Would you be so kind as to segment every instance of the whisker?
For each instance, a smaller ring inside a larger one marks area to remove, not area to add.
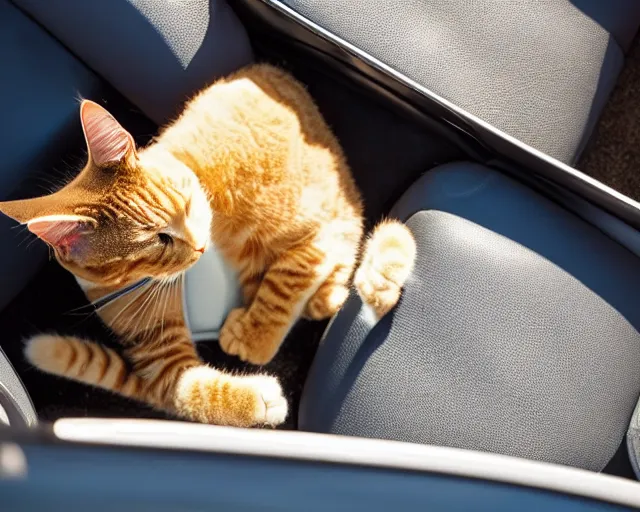
[[[164,329],[166,317],[166,313],[168,305],[173,299],[173,295],[176,289],[177,280],[172,280],[169,284],[167,288],[162,316],[161,319],[161,336],[164,337]]]
[[[18,243],[17,247],[21,247],[26,243],[24,242],[28,242],[26,246],[23,247],[26,249],[30,246],[33,241],[30,236],[24,236],[20,242]],[[19,233],[22,234],[24,233]]]
[[[129,294],[135,292],[139,294],[133,299],[137,299],[145,290],[150,288],[153,283],[152,281],[148,281],[148,282],[138,285],[134,288],[127,291],[121,296],[111,300],[109,300],[101,305],[96,307],[96,311],[99,311],[108,305],[114,300],[116,301],[127,296]],[[95,307],[98,304],[107,296],[102,297],[97,299],[90,304]]]
[[[133,331],[134,327],[138,329],[144,317],[146,317],[150,309],[153,305],[154,299],[158,292],[161,285],[160,281],[155,282],[153,288],[150,288],[147,296],[142,303],[134,315],[133,314],[128,325],[132,326],[131,328]]]
[[[131,331],[135,330],[139,330],[140,325],[142,320],[154,303],[154,298],[157,294],[160,287],[161,281],[156,281],[153,288],[154,289],[150,289],[149,294],[145,299],[134,315],[133,314],[126,326],[126,330]]]
[[[134,314],[130,317],[128,322],[124,326],[123,324],[122,330],[124,331],[128,330],[132,320],[136,318],[144,304],[148,301],[149,297],[152,293],[156,286],[156,282],[151,281],[149,285],[144,286],[137,290],[138,295],[127,303],[110,322],[111,324],[115,324],[116,321],[124,312],[127,309],[137,301],[141,297],[143,293],[149,293],[149,295],[143,299],[143,301]]]
[[[83,311],[87,309],[86,314],[92,314],[97,312],[98,311],[94,308],[92,303],[88,303],[81,306],[71,309],[64,313],[66,315],[77,315],[84,314]]]
[[[152,283],[150,282],[136,289],[131,290],[127,294],[105,303],[100,306],[96,307],[108,294],[93,301],[68,311],[64,314],[80,313],[84,310],[89,310],[88,314],[97,313],[107,306],[112,305],[122,298],[135,292],[138,294],[131,299],[134,299],[125,305],[125,308],[131,305]]]
[[[154,295],[154,299],[152,303],[152,309],[149,314],[145,326],[145,331],[148,331],[153,325],[153,321],[157,313],[158,306],[162,291],[166,285],[166,281],[162,280],[159,287],[157,291]]]
[[[164,339],[164,329],[165,321],[166,309],[168,301],[168,297],[170,297],[170,285],[167,287],[165,287],[165,291],[163,304],[162,313],[160,318],[161,332],[161,339]]]
[[[38,239],[37,237],[32,237],[34,238],[31,238],[25,247],[25,249],[29,249]]]

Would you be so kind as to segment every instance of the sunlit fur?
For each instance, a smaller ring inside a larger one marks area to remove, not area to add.
[[[99,314],[123,342],[123,354],[130,366],[116,353],[88,341],[46,334],[30,340],[25,353],[32,363],[43,370],[115,391],[196,421],[246,426],[263,423],[278,424],[286,417],[286,402],[276,380],[268,376],[232,376],[205,366],[198,357],[182,317],[182,272],[196,261],[207,244],[213,242],[239,274],[247,305],[230,313],[220,334],[222,349],[252,363],[263,364],[273,359],[289,329],[302,314],[313,319],[328,318],[340,309],[348,294],[363,236],[362,203],[341,148],[305,89],[285,72],[267,65],[254,65],[214,84],[190,101],[180,117],[163,130],[149,147],[136,152],[131,138],[104,109],[88,101],[80,109],[91,158],[77,179],[55,194],[31,200],[0,204],[1,210],[23,223],[52,246],[60,263],[74,273],[91,301],[147,275],[156,278],[151,284],[100,309]],[[355,284],[363,300],[381,317],[393,307],[413,264],[415,246],[409,230],[397,221],[387,221],[369,238]]]

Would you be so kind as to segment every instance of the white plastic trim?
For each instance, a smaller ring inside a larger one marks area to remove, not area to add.
[[[437,473],[462,477],[482,479],[560,492],[640,508],[640,483],[579,469],[474,451],[390,441],[288,431],[245,429],[155,420],[99,419],[68,419],[56,420],[52,429],[59,439],[72,442],[160,449],[184,450],[353,465]]]

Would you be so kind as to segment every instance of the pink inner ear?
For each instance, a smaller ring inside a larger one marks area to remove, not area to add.
[[[27,224],[28,230],[50,245],[62,250],[67,253],[75,246],[82,236],[85,224],[83,221],[77,219],[45,218],[35,219]]]
[[[92,160],[98,165],[120,161],[126,156],[128,152],[134,149],[134,143],[129,133],[103,108],[95,103],[85,100],[81,106],[81,119],[87,142]]]

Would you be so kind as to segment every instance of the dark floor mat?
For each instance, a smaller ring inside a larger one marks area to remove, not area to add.
[[[640,200],[640,37],[636,37],[611,98],[605,108],[590,144],[577,167],[584,172],[622,193],[636,200]]]

